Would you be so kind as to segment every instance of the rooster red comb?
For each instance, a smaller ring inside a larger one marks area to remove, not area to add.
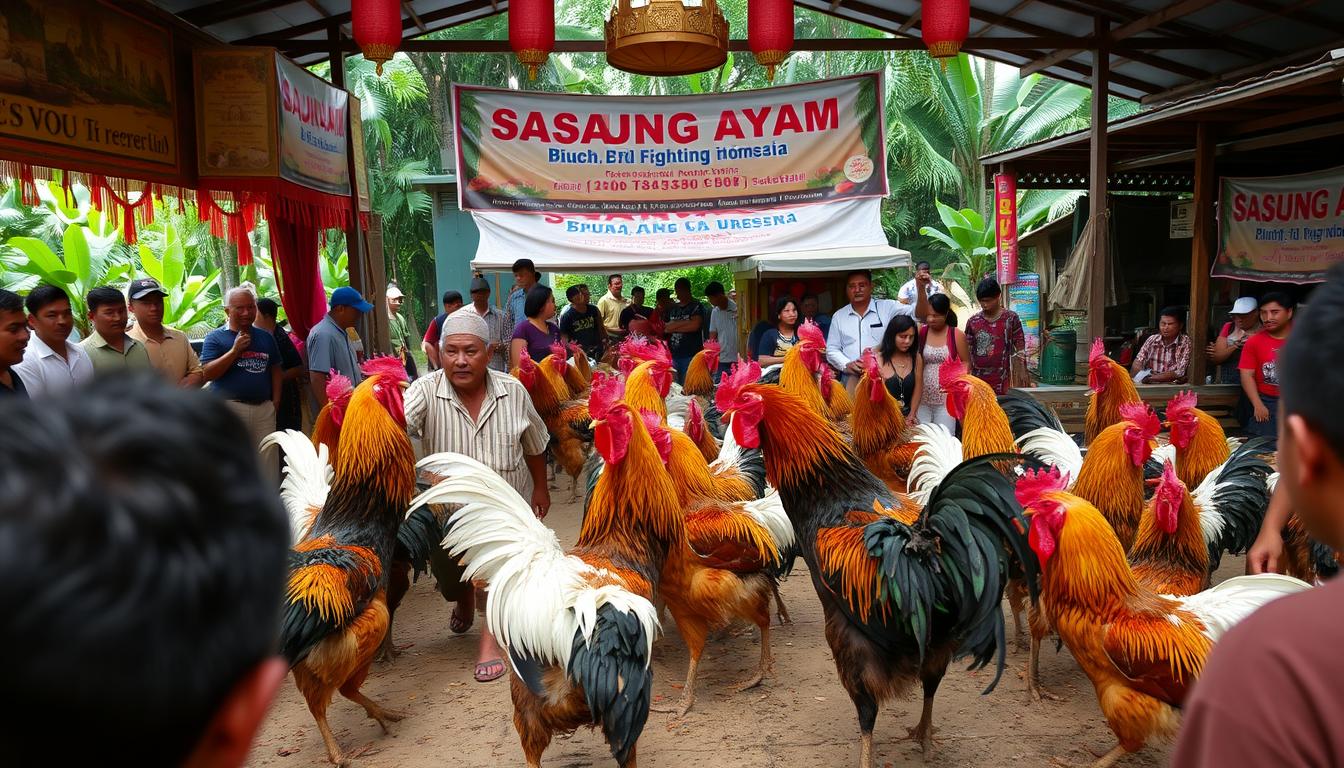
[[[1062,475],[1058,467],[1052,466],[1046,469],[1038,470],[1026,470],[1024,474],[1017,482],[1015,488],[1016,498],[1023,508],[1031,507],[1039,502],[1044,494],[1052,492],[1067,490],[1068,484],[1068,476]]]
[[[1143,431],[1145,438],[1152,439],[1161,431],[1161,423],[1156,414],[1151,407],[1144,403],[1124,403],[1119,407],[1121,418],[1138,426]]]
[[[409,380],[405,366],[399,358],[385,355],[380,355],[369,359],[361,365],[361,370],[366,377],[381,376],[387,376],[399,381],[405,382]]]
[[[1193,391],[1187,390],[1178,393],[1171,398],[1167,407],[1169,418],[1173,411],[1178,414],[1197,407],[1198,403],[1198,395]]]
[[[703,342],[703,347],[706,359],[717,361],[719,358],[721,350],[721,343],[716,339],[709,339]]]
[[[826,343],[825,339],[818,325],[811,320],[807,320],[799,327],[798,332],[799,337],[808,344],[815,347],[825,347]]]
[[[575,342],[571,342],[568,346],[570,352],[575,356],[586,355],[582,348],[579,344]],[[554,353],[554,350],[551,351]]]
[[[1172,461],[1169,459],[1164,459],[1163,472],[1160,482],[1161,487],[1173,488],[1178,486],[1184,491],[1184,487],[1176,473],[1175,467]]]
[[[568,356],[567,350],[564,344],[558,341],[555,341],[549,347],[550,354],[562,359],[566,359]]]
[[[881,365],[876,355],[871,349],[866,349],[861,358],[861,362],[866,374],[870,380],[881,380]]]
[[[761,369],[757,361],[748,361],[735,363],[727,375],[722,378],[716,390],[716,404],[720,411],[726,412],[737,398],[743,387],[760,379]]]
[[[353,386],[351,380],[342,374],[334,372],[334,369],[330,374],[325,388],[328,401],[334,402],[347,401],[353,390]]]
[[[668,462],[671,453],[672,437],[669,429],[663,423],[659,414],[647,409],[641,409],[640,416],[664,464]]]
[[[633,358],[640,361],[653,361],[670,366],[672,362],[670,352],[666,346],[660,341],[636,335],[630,337],[620,345],[620,353],[625,357]]]
[[[965,365],[959,360],[951,360],[945,362],[940,366],[939,375],[939,384],[940,388],[945,390],[956,380],[968,374],[967,370]]]
[[[591,387],[589,401],[589,412],[591,417],[595,419],[605,419],[614,406],[621,401],[624,396],[625,390],[624,384],[620,378],[615,376],[608,376],[600,372],[595,372]]]
[[[1102,338],[1099,337],[1094,339],[1090,352],[1089,361],[1089,366],[1095,366],[1101,361],[1109,359],[1106,354],[1104,343]]]

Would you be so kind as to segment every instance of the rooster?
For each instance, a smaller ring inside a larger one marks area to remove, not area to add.
[[[515,721],[528,766],[536,768],[554,735],[585,726],[600,727],[619,766],[635,766],[637,741],[648,717],[652,692],[651,645],[658,628],[654,601],[660,572],[671,550],[684,544],[684,531],[670,478],[662,469],[659,452],[639,418],[622,401],[620,380],[597,375],[590,396],[596,446],[609,467],[598,479],[575,546],[566,554],[553,533],[534,517],[530,504],[489,469],[466,457],[441,453],[420,463],[445,479],[417,498],[416,505],[463,504],[452,516],[442,546],[464,560],[466,577],[488,582],[487,623],[508,651],[516,676],[510,679]]]
[[[1103,341],[1099,338],[1094,340],[1090,353],[1088,382],[1091,393],[1085,421],[1084,444],[1090,446],[1092,442],[1105,428],[1119,422],[1123,417],[1120,411],[1121,405],[1141,403],[1141,398],[1127,370],[1106,355]]]
[[[1003,619],[999,606],[1009,550],[1023,562],[1032,563],[1010,481],[986,459],[965,463],[949,474],[923,509],[909,507],[872,474],[828,420],[784,388],[758,383],[759,367],[752,362],[739,365],[719,383],[716,397],[737,442],[764,450],[768,480],[777,489],[792,523],[826,617],[825,632],[842,683],[856,707],[861,731],[861,767],[873,767],[873,728],[879,706],[919,679],[925,696],[921,719],[912,733],[928,755],[932,750],[932,711],[935,693],[952,658],[969,657],[980,668],[997,656],[999,670],[989,688],[997,684],[1004,658]]]
[[[592,380],[592,372],[587,354],[578,343],[570,343],[568,348],[573,357],[566,366],[563,375],[570,392],[571,399],[586,398],[587,392]],[[552,345],[551,354],[564,358],[564,348],[556,349],[556,345]]]
[[[828,364],[821,369],[819,387],[827,406],[829,417],[833,420],[844,422],[852,411],[853,402],[846,387],[836,380],[833,371]]]
[[[711,426],[697,399],[693,397],[687,404],[687,411],[685,424],[683,428],[684,433],[692,439],[706,461],[711,462],[717,459],[722,448],[722,444],[716,439]]]
[[[906,492],[910,465],[918,446],[910,441],[910,430],[899,403],[886,387],[876,353],[867,349],[860,360],[865,370],[857,386],[851,414],[851,428],[854,450],[871,472],[882,480],[895,492]]]
[[[1139,750],[1153,737],[1171,737],[1179,726],[1178,710],[1190,687],[1196,682],[1212,645],[1231,627],[1270,600],[1310,588],[1303,581],[1272,574],[1234,578],[1208,591],[1185,597],[1164,596],[1138,581],[1126,561],[1124,551],[1104,517],[1092,504],[1064,490],[1068,480],[1055,468],[1029,473],[1016,486],[1017,497],[1031,517],[1030,543],[1041,564],[1041,606],[1063,641],[1093,683],[1101,710],[1119,743],[1092,766],[1105,768],[1127,753]]]
[[[534,406],[544,422],[551,437],[550,452],[557,463],[572,479],[571,490],[572,498],[578,499],[578,485],[582,476],[592,440],[587,405],[581,400],[565,400],[555,384],[564,385],[563,376],[554,371],[555,354],[550,355],[540,364],[534,363],[524,349],[514,374],[529,392]],[[545,373],[551,369],[551,376]]]
[[[703,349],[691,358],[682,387],[682,394],[701,397],[712,397],[714,390],[714,376],[718,369],[719,356],[721,352],[721,344],[715,339],[709,339],[704,342]]]
[[[389,628],[387,586],[398,528],[414,489],[414,454],[406,430],[401,390],[407,385],[405,369],[400,365],[382,365],[355,389],[341,421],[341,435],[347,447],[338,454],[329,488],[306,536],[292,548],[280,649],[292,666],[295,682],[315,719],[332,763],[342,765],[346,762],[327,723],[326,712],[335,691],[358,704],[385,729],[403,716],[362,695],[359,689]]]
[[[326,385],[327,402],[322,406],[314,420],[312,438],[313,444],[326,446],[329,461],[334,464],[338,456],[338,442],[342,418],[353,392],[353,387],[349,378],[333,371],[328,378]]]
[[[1240,444],[1240,440],[1229,440],[1217,419],[1197,407],[1197,396],[1192,390],[1175,394],[1168,402],[1166,416],[1170,433],[1170,444],[1159,449],[1150,465],[1150,476],[1155,476],[1154,469],[1160,470],[1162,461],[1171,459],[1182,482],[1192,488],[1198,486],[1210,472],[1227,461],[1233,449]]]

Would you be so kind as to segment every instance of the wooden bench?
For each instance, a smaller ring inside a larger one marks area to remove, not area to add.
[[[1241,393],[1240,387],[1236,385],[1206,385],[1202,386],[1158,385],[1139,385],[1138,390],[1144,401],[1160,411],[1164,410],[1171,397],[1181,391],[1194,390],[1198,397],[1198,407],[1218,419],[1225,430],[1239,430],[1240,426],[1236,418],[1236,409]],[[1085,385],[1043,385],[1033,388],[1020,388],[1014,391],[1027,395],[1048,406],[1054,411],[1069,434],[1082,433],[1085,429],[1085,420],[1090,397],[1090,389]]]

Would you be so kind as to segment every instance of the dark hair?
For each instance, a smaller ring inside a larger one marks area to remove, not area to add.
[[[623,277],[621,273],[613,273],[607,276],[607,284],[609,285],[614,279]]]
[[[1344,460],[1344,411],[1335,406],[1344,393],[1344,338],[1338,332],[1344,320],[1344,263],[1330,268],[1325,283],[1316,288],[1309,304],[1295,320],[1296,326],[1277,356],[1281,398],[1284,414],[1298,414],[1324,438],[1339,459]],[[1288,297],[1272,292],[1261,299],[1261,305],[1271,300],[1291,309]]]
[[[1285,309],[1290,310],[1295,310],[1297,305],[1296,300],[1284,292],[1278,291],[1272,291],[1262,296],[1258,304],[1262,309],[1266,303],[1276,303]]]
[[[581,293],[581,289],[580,285],[576,284],[570,286],[566,291],[566,299],[572,302],[576,296],[577,296]]]
[[[1002,290],[998,280],[992,277],[988,277],[980,281],[977,285],[975,293],[978,300],[993,298],[998,297],[1002,295]]]
[[[1183,309],[1173,306],[1169,306],[1162,309],[1158,314],[1159,319],[1163,317],[1167,317],[1171,318],[1183,326],[1185,322],[1185,313]]]
[[[64,300],[69,302],[69,294],[62,288],[48,284],[39,284],[30,291],[25,300],[25,307],[30,315],[35,315],[43,308],[57,301]]]
[[[539,283],[528,290],[525,298],[524,309],[525,315],[529,318],[534,318],[539,317],[548,300],[552,299],[553,293],[551,288],[543,284]]]
[[[0,289],[0,312],[17,312],[22,313],[24,309],[22,298],[18,294],[8,290]]]
[[[924,270],[931,269],[931,264],[926,260],[922,260],[917,262],[915,266],[915,270]]]
[[[531,259],[525,258],[520,258],[513,263],[511,271],[515,273],[524,270],[530,271],[535,273],[536,271],[534,263]]]
[[[671,299],[671,291],[666,288],[660,288],[656,290],[655,297],[655,302],[665,299]]]
[[[793,304],[796,310],[799,310],[799,302],[790,295],[787,294],[776,300],[773,316],[773,321],[776,326],[781,322],[780,316],[789,304]],[[800,318],[794,324],[795,329],[799,324]]]
[[[464,302],[461,292],[454,290],[447,290],[442,297],[442,304],[460,304]]]
[[[100,286],[90,290],[85,298],[89,313],[95,312],[103,306],[124,306],[128,303],[121,292],[114,288],[107,286]]]
[[[958,324],[957,316],[951,307],[951,303],[949,298],[946,294],[938,293],[927,298],[931,313],[946,316],[948,325],[953,326]]]
[[[680,277],[674,283],[674,290],[680,290],[684,288],[689,291],[691,288],[691,281],[685,277]]]
[[[634,293],[645,294],[645,289],[641,286],[635,285],[631,290],[632,296]]]
[[[261,298],[257,300],[257,313],[271,319],[277,318],[279,306],[275,300],[270,298]]]
[[[868,269],[855,269],[846,273],[845,278],[847,284],[851,278],[857,275],[860,275],[870,282],[872,281],[872,272]]]
[[[725,291],[724,287],[719,281],[713,281],[708,283],[705,289],[705,294],[707,297],[711,296],[724,295]]]
[[[100,377],[77,395],[45,400],[40,408],[14,397],[0,405],[0,454],[0,488],[0,607],[7,623],[0,637],[0,652],[23,661],[6,672],[6,694],[25,704],[4,718],[7,760],[19,765],[96,763],[110,754],[131,754],[144,766],[180,765],[196,745],[224,698],[255,666],[276,652],[290,530],[274,489],[260,474],[257,452],[240,421],[208,394],[169,386],[153,375]],[[68,737],[71,722],[80,723],[81,738]]]
[[[896,337],[903,332],[910,330],[915,330],[916,334],[908,353],[912,362],[919,353],[918,347],[919,343],[918,327],[913,317],[906,315],[895,315],[888,324],[880,344],[879,353],[881,360],[889,363],[893,356],[900,353],[896,346]]]

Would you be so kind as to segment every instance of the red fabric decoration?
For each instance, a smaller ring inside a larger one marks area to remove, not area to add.
[[[921,35],[931,57],[936,58],[946,58],[956,56],[969,32],[969,0],[922,0]]]
[[[555,44],[555,6],[553,0],[510,0],[508,11],[509,40],[512,49],[521,63],[528,67],[529,79],[535,80],[538,68],[545,63]]]
[[[376,63],[377,74],[381,76],[384,63],[392,58],[401,42],[403,29],[401,10],[398,0],[352,0],[351,6],[353,35],[365,59]]]
[[[793,0],[748,0],[748,44],[757,62],[766,68],[768,81],[773,82],[775,67],[784,61],[791,49],[794,42]]]
[[[272,218],[269,227],[272,257],[282,304],[294,335],[306,340],[309,332],[322,318],[326,311],[326,295],[317,261],[318,255],[319,228],[312,224]]]

